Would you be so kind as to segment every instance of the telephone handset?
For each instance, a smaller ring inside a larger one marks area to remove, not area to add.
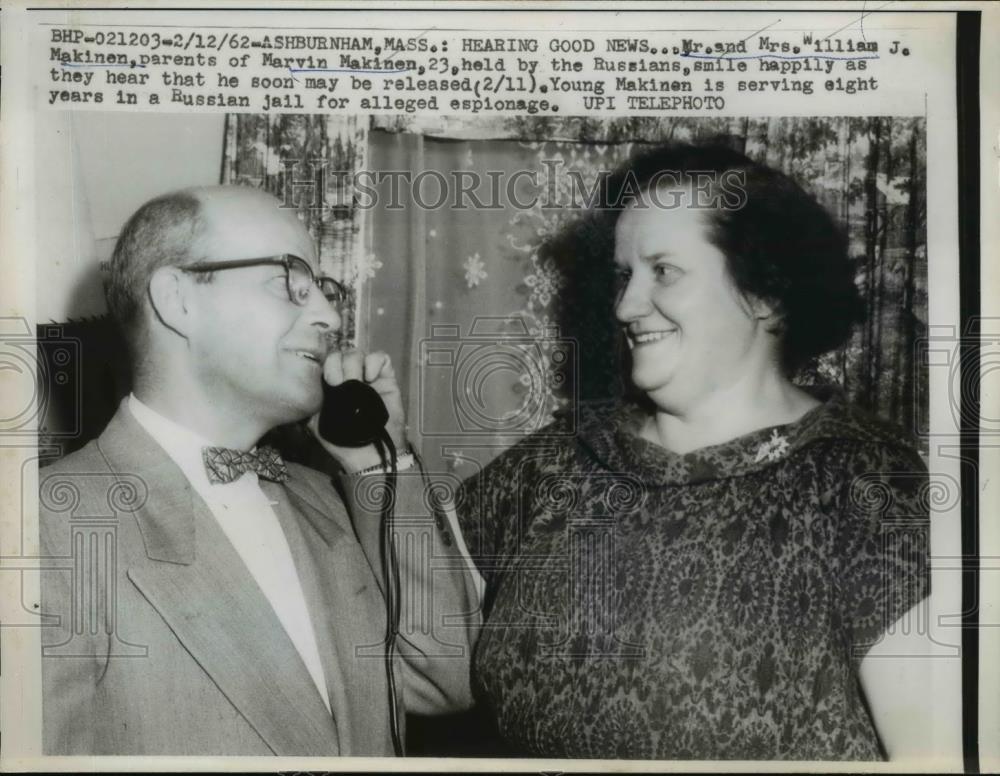
[[[389,415],[384,403],[376,391],[368,385],[358,380],[347,380],[335,387],[324,383],[324,400],[318,421],[318,429],[321,436],[332,444],[349,447],[360,447],[377,443],[382,437]]]
[[[370,385],[358,380],[347,380],[336,386],[324,383],[324,399],[318,420],[318,430],[321,437],[334,445],[349,447],[375,446],[388,473],[390,486],[394,492],[396,475],[396,449],[385,427],[389,418],[388,410],[378,393]],[[396,552],[391,530],[393,495],[385,501],[380,528],[383,580],[386,597],[387,623],[385,665],[387,681],[391,736],[395,752],[399,757],[405,754],[400,730],[394,667],[394,655],[400,620],[399,602],[401,598]]]

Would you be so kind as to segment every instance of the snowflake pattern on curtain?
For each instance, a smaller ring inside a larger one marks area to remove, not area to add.
[[[602,171],[610,170],[627,156],[631,145],[611,146],[567,142],[539,142],[527,141],[520,144],[532,152],[537,169],[555,172],[544,180],[544,192],[530,208],[515,211],[510,220],[506,238],[510,256],[524,266],[518,290],[524,300],[523,306],[508,313],[509,318],[521,325],[536,342],[544,357],[533,374],[523,374],[513,391],[524,394],[539,390],[547,411],[544,416],[539,416],[539,427],[552,420],[553,413],[566,408],[577,395],[579,372],[586,358],[591,358],[588,344],[567,327],[558,305],[567,283],[565,272],[543,251],[546,245],[581,216],[582,210],[574,207],[550,207],[555,203],[569,204],[578,199],[577,182],[594,183]],[[592,313],[588,307],[581,307],[576,313],[582,319]]]
[[[469,289],[479,286],[482,281],[488,278],[488,274],[485,270],[485,264],[479,253],[477,252],[467,258],[463,264],[465,275],[467,285]]]

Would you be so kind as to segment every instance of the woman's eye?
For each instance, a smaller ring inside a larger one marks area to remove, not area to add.
[[[671,264],[656,264],[654,267],[654,274],[659,279],[672,281],[680,274],[680,270],[675,266]]]

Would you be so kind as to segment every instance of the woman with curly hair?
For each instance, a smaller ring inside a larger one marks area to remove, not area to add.
[[[522,441],[463,484],[457,503],[463,535],[486,583],[485,623],[474,657],[474,686],[512,748],[533,756],[663,759],[875,760],[904,753],[905,744],[892,724],[879,721],[883,691],[871,652],[892,625],[929,594],[926,468],[903,432],[851,405],[835,388],[796,385],[790,377],[802,364],[845,343],[862,310],[843,236],[825,210],[788,177],[727,148],[678,145],[654,149],[629,161],[607,181],[591,228],[614,236],[615,314],[627,344],[632,395],[624,400],[581,404],[545,430]]]

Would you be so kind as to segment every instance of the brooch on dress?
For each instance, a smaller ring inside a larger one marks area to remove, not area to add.
[[[770,438],[766,441],[761,443],[758,448],[755,456],[754,463],[769,462],[778,460],[786,453],[789,448],[789,444],[786,438],[774,430]]]

